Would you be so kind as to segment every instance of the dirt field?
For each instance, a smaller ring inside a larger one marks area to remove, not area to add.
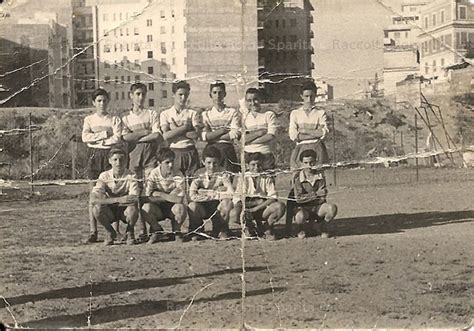
[[[245,241],[246,324],[253,327],[324,328],[425,328],[466,327],[473,324],[474,264],[473,250],[474,216],[473,172],[468,170],[458,171],[451,176],[445,171],[434,171],[417,185],[413,180],[413,171],[398,174],[399,181],[390,180],[393,170],[377,170],[379,182],[375,182],[375,172],[346,171],[340,174],[338,185],[331,188],[330,200],[340,207],[339,217],[331,226],[333,238],[281,239],[274,242]],[[86,202],[83,198],[32,202],[0,202],[0,264],[3,268],[0,295],[5,297],[10,307],[0,300],[0,320],[14,326],[13,315],[20,326],[42,328],[87,327],[89,318],[93,328],[223,327],[236,328],[241,326],[241,242],[237,240],[219,242],[210,240],[180,244],[169,242],[147,245],[105,247],[101,244],[89,245],[80,244],[88,231]]]

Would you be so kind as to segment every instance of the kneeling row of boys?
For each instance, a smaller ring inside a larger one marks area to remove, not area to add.
[[[240,216],[244,207],[240,195],[245,196],[244,230],[247,237],[259,236],[269,240],[275,240],[273,228],[285,213],[285,205],[278,199],[274,177],[261,174],[261,168],[264,157],[261,153],[249,153],[245,161],[248,169],[244,176],[234,178],[236,184],[234,189],[233,179],[220,169],[221,152],[215,146],[207,146],[203,152],[204,167],[196,172],[187,190],[189,181],[173,172],[174,152],[168,148],[161,148],[157,153],[158,166],[152,170],[144,184],[144,196],[140,196],[141,184],[127,168],[126,152],[115,147],[109,151],[109,162],[113,169],[101,173],[91,193],[90,201],[94,218],[105,228],[107,233],[104,243],[111,246],[117,238],[117,233],[111,225],[115,222],[125,221],[127,225],[124,241],[128,244],[136,244],[134,229],[140,213],[150,228],[148,243],[152,244],[158,241],[163,233],[163,229],[158,222],[171,219],[173,238],[178,241],[195,240],[203,236],[204,220],[212,220],[212,236],[221,239],[230,238],[229,221],[240,225]],[[305,150],[300,157],[301,169],[294,172],[292,180],[296,205],[294,213],[292,232],[300,238],[305,238],[307,227],[320,232],[323,237],[328,237],[326,222],[333,220],[337,213],[337,206],[326,201],[327,192],[324,174],[315,168],[317,156],[314,150]]]

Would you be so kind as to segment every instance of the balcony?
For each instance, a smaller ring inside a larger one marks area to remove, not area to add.
[[[264,10],[265,4],[263,0],[257,0],[257,10]]]
[[[259,40],[258,43],[258,49],[263,49],[265,46],[265,41],[263,40]]]
[[[314,19],[312,15],[308,15],[308,22],[311,23],[309,24],[314,23]]]
[[[315,68],[315,66],[313,62],[311,62],[311,69],[314,70]]]
[[[308,48],[308,52],[311,54],[314,54],[315,52],[314,47],[313,46],[309,46]]]
[[[314,38],[314,33],[311,29],[309,32],[309,38]]]
[[[262,57],[258,59],[258,69],[260,70],[265,68],[265,59]]]
[[[264,22],[262,21],[258,21],[257,25],[257,29],[259,30],[263,30],[264,28]]]

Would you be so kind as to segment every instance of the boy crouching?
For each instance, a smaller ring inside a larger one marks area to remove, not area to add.
[[[145,192],[149,202],[145,203],[142,208],[142,215],[147,223],[150,224],[151,234],[148,243],[152,244],[158,241],[162,228],[158,222],[168,218],[172,221],[172,229],[175,234],[175,239],[182,240],[181,228],[187,217],[187,209],[185,205],[185,179],[173,173],[173,164],[175,160],[175,153],[169,148],[161,148],[157,154],[158,166],[151,171],[146,183]]]
[[[296,206],[294,222],[294,232],[302,239],[306,237],[306,232],[304,227],[307,222],[312,226],[314,230],[319,230],[322,238],[327,238],[329,235],[327,230],[326,223],[334,219],[337,214],[337,206],[326,201],[327,192],[324,174],[321,170],[315,169],[317,162],[317,153],[313,150],[306,150],[301,153],[299,158],[301,170],[296,172],[293,179],[295,196],[297,205]]]
[[[256,234],[261,235],[263,234],[266,239],[271,240],[275,240],[275,236],[273,232],[273,226],[283,215],[285,211],[285,205],[278,200],[274,179],[273,177],[261,174],[264,159],[264,155],[260,153],[248,153],[246,159],[248,172],[244,174],[245,187],[245,191],[241,193],[245,194],[245,209],[246,231],[247,235],[252,236]],[[241,177],[238,178],[236,193],[234,197],[234,208],[230,215],[234,223],[238,223],[243,206],[239,196],[243,187]]]
[[[101,173],[91,193],[91,204],[94,205],[92,211],[95,218],[103,225],[107,232],[106,238],[104,242],[105,245],[112,245],[117,236],[117,234],[111,224],[114,222],[122,220],[127,223],[126,238],[127,244],[135,244],[134,227],[138,217],[138,206],[139,187],[135,177],[126,167],[127,163],[125,151],[117,148],[112,148],[109,153],[109,162],[113,169]]]

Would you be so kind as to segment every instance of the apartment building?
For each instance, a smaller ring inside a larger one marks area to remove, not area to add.
[[[392,16],[392,24],[388,26],[384,29],[384,43],[383,58],[384,62],[383,73],[383,81],[384,95],[389,96],[394,95],[396,91],[396,83],[406,78],[406,76],[418,73],[419,69],[419,48],[417,42],[417,37],[419,33],[420,15],[422,8],[426,5],[426,1],[421,0],[409,0],[402,3],[400,14]]]
[[[55,13],[37,11],[29,18],[18,18],[12,13],[10,17],[0,22],[0,71],[4,73],[16,70],[14,74],[7,74],[0,78],[0,84],[3,90],[2,97],[10,99],[2,106],[33,106],[67,108],[71,108],[73,101],[71,66],[69,62],[70,46],[67,27],[57,22],[57,17]]]
[[[190,101],[195,106],[205,106],[210,104],[208,89],[209,83],[219,78],[228,83],[228,102],[236,104],[242,93],[242,83],[256,77],[257,73],[257,25],[255,4],[246,4],[243,10],[240,1],[224,2],[217,0],[164,0],[160,1],[138,0],[87,0],[86,4],[92,8],[95,67],[95,78],[99,85],[103,87],[111,93],[111,102],[110,107],[121,110],[130,107],[129,92],[130,85],[135,82],[141,82],[147,85],[148,91],[146,106],[152,108],[172,105],[171,82],[177,79],[185,79],[190,82],[192,91]]]
[[[312,59],[315,50],[311,44],[314,35],[311,27],[314,20],[312,15],[313,7],[309,0],[257,0],[258,14],[258,50],[259,78],[267,93],[267,101],[276,102],[280,99],[299,100],[299,87],[304,79],[311,76],[311,70],[315,68]]]
[[[462,62],[470,44],[474,44],[474,3],[469,0],[435,0],[424,6],[420,14],[423,30],[418,36],[418,42],[421,52],[420,67],[420,74],[428,78],[436,78],[441,79],[447,77],[446,67]]]

